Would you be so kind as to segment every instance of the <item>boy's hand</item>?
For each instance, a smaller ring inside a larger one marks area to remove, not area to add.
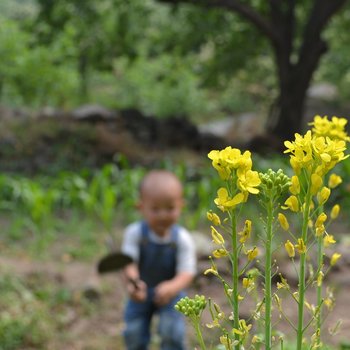
[[[176,289],[174,292],[174,287],[172,282],[170,281],[164,281],[157,285],[155,289],[154,301],[158,306],[162,306],[170,302],[171,298],[172,299],[177,293]]]
[[[136,302],[142,302],[146,300],[147,294],[147,286],[145,282],[141,280],[130,280],[127,284],[127,290],[131,299]]]

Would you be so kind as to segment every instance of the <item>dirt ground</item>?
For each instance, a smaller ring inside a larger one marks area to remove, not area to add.
[[[93,312],[80,318],[73,310],[65,316],[69,319],[61,334],[53,339],[47,350],[114,350],[123,349],[121,334],[123,327],[122,309],[126,296],[120,273],[99,276],[96,271],[96,260],[81,262],[62,259],[42,262],[26,256],[7,256],[3,250],[0,259],[0,273],[11,273],[26,279],[35,274],[51,280],[58,284],[85,296],[93,306]],[[342,325],[336,337],[327,337],[327,342],[337,346],[342,342],[349,344],[350,340],[350,265],[347,261],[329,275],[327,281],[333,286],[336,300],[335,308],[326,319],[325,328],[332,326],[341,318]],[[200,277],[189,291],[189,295],[202,294],[212,298],[226,310],[228,310],[220,283],[213,279]],[[296,304],[287,300],[284,302],[284,310],[293,320],[296,316]],[[280,327],[289,337],[293,338],[293,334],[284,322],[281,322]],[[204,270],[209,264],[205,262],[200,262],[200,269]],[[204,323],[210,321],[208,315],[204,315]],[[189,330],[190,343],[193,336]],[[242,308],[242,316],[247,311]],[[205,331],[206,336],[210,331]],[[194,345],[189,345],[192,350]],[[157,350],[157,345],[152,348]]]

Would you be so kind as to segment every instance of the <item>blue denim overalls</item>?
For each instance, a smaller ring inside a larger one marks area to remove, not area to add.
[[[139,268],[141,280],[145,281],[148,287],[146,302],[139,303],[129,300],[126,307],[125,316],[126,328],[124,332],[125,343],[128,350],[147,350],[150,339],[150,329],[152,317],[156,312],[159,316],[158,332],[161,340],[161,350],[184,350],[185,328],[185,323],[182,315],[173,308],[178,300],[184,296],[183,292],[179,293],[169,304],[159,307],[153,303],[154,287],[162,281],[168,280],[174,277],[176,273],[176,255],[178,235],[178,228],[175,224],[171,230],[171,242],[167,244],[161,244],[150,241],[149,234],[149,229],[146,223],[142,221],[142,238],[140,246],[140,251]]]

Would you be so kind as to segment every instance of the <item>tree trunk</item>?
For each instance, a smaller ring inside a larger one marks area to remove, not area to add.
[[[305,103],[305,98],[299,93],[293,93],[293,90],[289,90],[288,92],[282,91],[280,96],[271,108],[271,112],[268,118],[267,130],[268,134],[272,135],[276,139],[280,141],[289,140],[293,139],[295,132],[300,132],[303,127],[303,118]]]

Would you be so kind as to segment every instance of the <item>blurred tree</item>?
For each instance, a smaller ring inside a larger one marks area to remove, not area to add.
[[[349,72],[345,47],[349,42],[346,33],[350,11],[349,1],[345,0],[298,0],[99,0],[32,0],[37,3],[38,13],[34,24],[25,23],[25,31],[31,34],[25,49],[48,48],[52,55],[45,58],[52,68],[68,65],[79,71],[80,79],[81,102],[91,101],[94,96],[88,97],[89,81],[99,76],[109,77],[108,82],[115,85],[109,91],[117,108],[122,100],[145,112],[168,115],[181,106],[184,114],[199,111],[198,104],[203,110],[212,108],[229,113],[252,107],[250,96],[254,97],[253,104],[260,108],[263,102],[271,103],[273,107],[269,113],[268,132],[285,139],[302,130],[302,119],[307,90],[323,56],[322,62],[339,62],[330,69],[323,69],[317,77],[325,77],[335,82],[342,81],[342,86],[350,86]],[[215,87],[210,92],[211,99],[205,99],[183,91],[194,89],[202,93],[206,87]],[[337,53],[324,55],[329,43],[338,49]],[[22,78],[23,91],[29,89]],[[23,71],[32,67],[31,63],[23,67]],[[225,94],[218,93],[220,88],[225,89]],[[197,106],[190,102],[197,98]],[[8,75],[5,64],[2,70]],[[11,56],[12,51],[8,50],[7,56]],[[328,25],[332,18],[332,25]]]
[[[346,0],[318,0],[308,1],[286,0],[258,0],[252,1],[240,0],[158,0],[159,2],[177,5],[181,3],[188,3],[211,8],[220,8],[224,11],[235,13],[253,25],[270,44],[274,55],[279,92],[269,116],[268,125],[268,131],[277,137],[283,139],[290,139],[294,133],[302,129],[303,114],[307,90],[323,55],[327,52],[328,46],[326,39],[324,39],[323,34],[331,18],[342,9],[345,4],[350,2]],[[255,41],[250,44],[255,46]]]
[[[147,7],[142,5],[142,1],[102,0],[97,2],[92,0],[37,0],[39,8],[37,19],[33,27],[40,44],[47,44],[56,39],[58,35],[69,27],[75,31],[73,35],[76,48],[76,63],[81,79],[81,100],[86,100],[88,96],[88,90],[90,71],[93,68],[112,71],[112,64],[115,57],[122,54],[131,57],[136,57],[136,44],[143,35],[143,30],[147,15]]]

